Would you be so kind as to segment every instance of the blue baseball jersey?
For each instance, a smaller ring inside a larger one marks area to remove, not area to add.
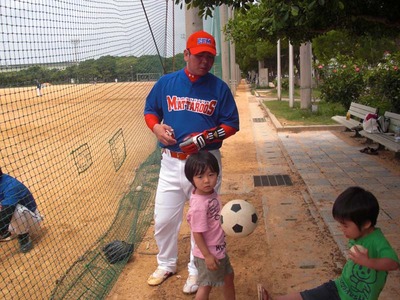
[[[146,100],[144,114],[151,114],[155,115],[165,124],[170,125],[174,130],[174,134],[178,144],[167,146],[160,143],[160,147],[180,152],[179,144],[188,136],[193,133],[199,133],[223,124],[239,130],[239,117],[237,107],[232,94],[227,84],[213,74],[209,73],[201,77],[196,82],[191,82],[185,73],[184,69],[168,74],[160,78],[150,92]],[[223,142],[209,143],[204,149],[209,150],[219,149]]]
[[[6,174],[0,175],[0,204],[3,206],[13,206],[19,204],[24,206],[33,212],[37,209],[36,203],[31,193],[27,187],[16,179]]]

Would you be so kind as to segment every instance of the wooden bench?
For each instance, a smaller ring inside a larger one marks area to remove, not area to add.
[[[355,132],[355,136],[359,137],[359,130],[363,130],[362,129],[362,121],[368,113],[376,114],[378,112],[378,108],[375,108],[361,104],[353,102],[352,101],[350,107],[348,111],[350,115],[350,118],[348,119],[344,116],[333,116],[332,119],[338,123],[346,127],[347,130],[354,130]],[[358,127],[361,129],[357,130],[353,129]]]
[[[369,133],[363,130],[359,132],[360,135],[366,137],[366,138],[379,144],[378,149],[386,148],[387,149],[395,152],[398,157],[400,150],[400,141],[396,142],[395,140],[394,133],[397,126],[400,126],[400,114],[389,112],[385,112],[384,116],[390,119],[389,128],[388,133]]]

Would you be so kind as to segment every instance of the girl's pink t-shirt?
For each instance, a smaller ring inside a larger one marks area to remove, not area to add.
[[[225,239],[225,235],[220,223],[220,219],[221,203],[218,194],[214,192],[213,194],[207,195],[202,195],[192,194],[190,200],[190,206],[187,215],[187,220],[191,228],[191,232],[202,233],[205,241],[211,254],[215,256],[217,259],[221,259],[225,257],[226,244]],[[197,245],[196,244],[193,250],[193,256],[205,259]]]

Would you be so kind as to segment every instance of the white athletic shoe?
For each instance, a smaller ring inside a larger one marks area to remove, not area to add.
[[[192,294],[197,292],[199,286],[198,286],[197,281],[198,277],[195,275],[189,275],[185,284],[183,288],[183,292],[186,294]]]
[[[147,281],[148,285],[153,286],[159,285],[165,281],[168,278],[174,274],[173,272],[169,272],[165,270],[158,268],[157,268],[155,272],[149,276],[148,280]]]

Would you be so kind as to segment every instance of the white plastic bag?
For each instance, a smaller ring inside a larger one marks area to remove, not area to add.
[[[363,126],[363,130],[369,133],[377,133],[379,132],[377,120],[376,118],[371,117],[369,118],[364,120],[362,124]]]

